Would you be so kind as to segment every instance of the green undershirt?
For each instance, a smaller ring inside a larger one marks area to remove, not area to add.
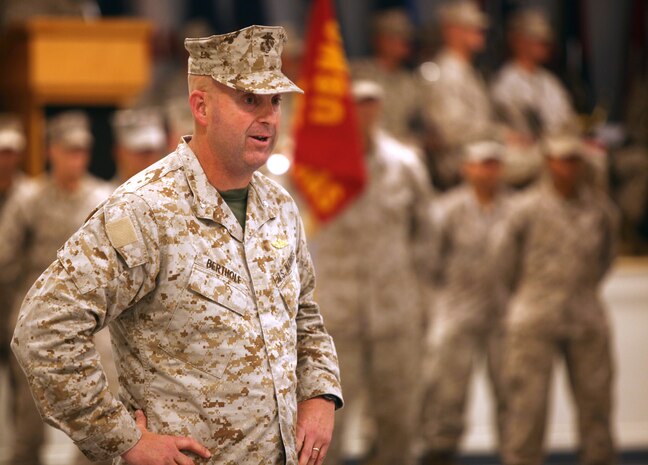
[[[246,186],[245,188],[228,190],[226,191],[219,191],[219,193],[230,209],[244,230],[245,228],[245,223],[247,203],[248,193],[248,187]]]

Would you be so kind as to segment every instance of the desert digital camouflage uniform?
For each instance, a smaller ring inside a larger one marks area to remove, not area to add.
[[[471,186],[462,185],[441,196],[435,204],[436,249],[434,300],[434,319],[431,326],[428,354],[425,361],[426,387],[423,406],[423,436],[427,449],[434,454],[451,456],[457,452],[464,429],[465,405],[473,366],[482,356],[486,357],[491,385],[495,399],[497,430],[501,433],[503,418],[503,400],[501,367],[503,334],[502,321],[505,302],[498,278],[493,272],[492,254],[493,230],[503,221],[510,202],[510,196],[502,190],[487,209],[480,205]]]
[[[35,179],[27,179],[18,186],[6,203],[0,217],[0,282],[15,285],[9,320],[10,328],[14,328],[21,301],[29,288],[56,257],[57,251],[84,221],[94,208],[108,197],[110,190],[103,182],[88,175],[73,194],[60,189],[47,174]],[[11,356],[10,363],[12,374],[12,390],[15,396],[14,403],[15,422],[13,459],[15,463],[39,463],[39,450],[44,442],[43,422],[37,412],[25,378],[15,359]]]
[[[439,154],[438,165],[439,175],[448,185],[458,178],[461,159],[458,152],[462,146],[479,140],[500,138],[501,127],[495,122],[493,110],[486,84],[476,69],[468,62],[460,58],[450,50],[444,49],[432,60],[439,66],[440,74],[438,81],[428,84],[424,96],[425,100],[424,117],[426,124],[437,131],[441,139],[444,150]]]
[[[613,366],[611,358],[608,319],[599,295],[600,285],[613,260],[616,231],[616,211],[603,195],[583,188],[576,199],[564,200],[548,182],[543,182],[519,197],[511,207],[510,214],[498,236],[495,256],[503,277],[512,289],[506,324],[506,354],[504,362],[505,384],[507,392],[506,431],[502,447],[503,461],[506,465],[540,465],[543,459],[543,443],[553,362],[557,355],[564,358],[578,413],[578,429],[580,440],[581,464],[610,464],[615,463],[610,421]]]
[[[24,303],[12,347],[27,373],[44,419],[67,433],[88,457],[95,460],[118,456],[138,442],[140,434],[132,416],[135,409],[145,410],[149,429],[158,433],[193,437],[213,452],[208,463],[265,464],[297,464],[295,429],[297,402],[324,394],[341,397],[335,351],[313,298],[314,274],[296,207],[284,190],[257,173],[250,184],[245,232],[214,188],[187,143],[180,144],[176,151],[124,184],[61,249],[56,260],[33,287]],[[92,334],[106,325],[110,328],[120,380],[119,401],[109,394],[92,341]]]
[[[543,68],[539,68],[533,72],[524,69],[513,61],[504,65],[494,80],[491,88],[492,98],[508,125],[518,132],[532,136],[537,136],[539,131],[543,135],[578,131],[578,120],[568,93],[564,87],[554,75]]]
[[[391,135],[403,143],[420,144],[420,136],[416,132],[416,125],[420,124],[422,108],[421,102],[422,82],[416,74],[406,68],[388,71],[381,67],[375,59],[367,58],[351,63],[351,73],[354,80],[368,80],[378,83],[384,90],[383,104],[386,111],[382,111],[381,127]]]
[[[422,289],[423,274],[430,264],[431,219],[429,213],[431,192],[425,169],[415,153],[390,137],[379,133],[375,139],[375,147],[367,158],[368,183],[363,194],[337,217],[321,229],[311,242],[318,273],[318,298],[330,333],[336,342],[347,405],[353,409],[366,388],[369,393],[369,414],[376,422],[377,464],[408,464],[411,459],[408,448],[414,434],[418,399],[420,370],[419,361],[421,351],[425,306]],[[341,439],[350,427],[346,423],[349,416],[344,409],[338,412],[336,429],[327,460],[334,465],[340,460]]]

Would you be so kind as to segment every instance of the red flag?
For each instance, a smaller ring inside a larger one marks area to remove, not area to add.
[[[330,220],[361,192],[365,183],[365,175],[363,143],[358,127],[354,101],[351,95],[349,69],[344,53],[339,27],[331,0],[314,0],[310,20],[302,74],[299,84],[305,92],[297,107],[295,125],[294,182],[320,222]]]

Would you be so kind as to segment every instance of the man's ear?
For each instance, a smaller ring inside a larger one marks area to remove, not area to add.
[[[206,101],[207,93],[203,91],[199,90],[193,90],[189,96],[189,102],[192,113],[195,120],[199,125],[203,126],[207,126],[207,114]]]

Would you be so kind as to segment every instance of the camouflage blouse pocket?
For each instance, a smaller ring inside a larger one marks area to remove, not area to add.
[[[282,281],[278,283],[278,287],[281,297],[289,315],[289,319],[294,319],[297,314],[299,301],[300,285],[299,276],[295,266],[291,273],[286,276]]]
[[[249,324],[247,316],[253,304],[249,295],[241,288],[224,280],[213,272],[198,265],[194,265],[182,296],[167,327],[162,348],[172,356],[202,371],[218,378],[222,377],[233,354],[241,352]]]

